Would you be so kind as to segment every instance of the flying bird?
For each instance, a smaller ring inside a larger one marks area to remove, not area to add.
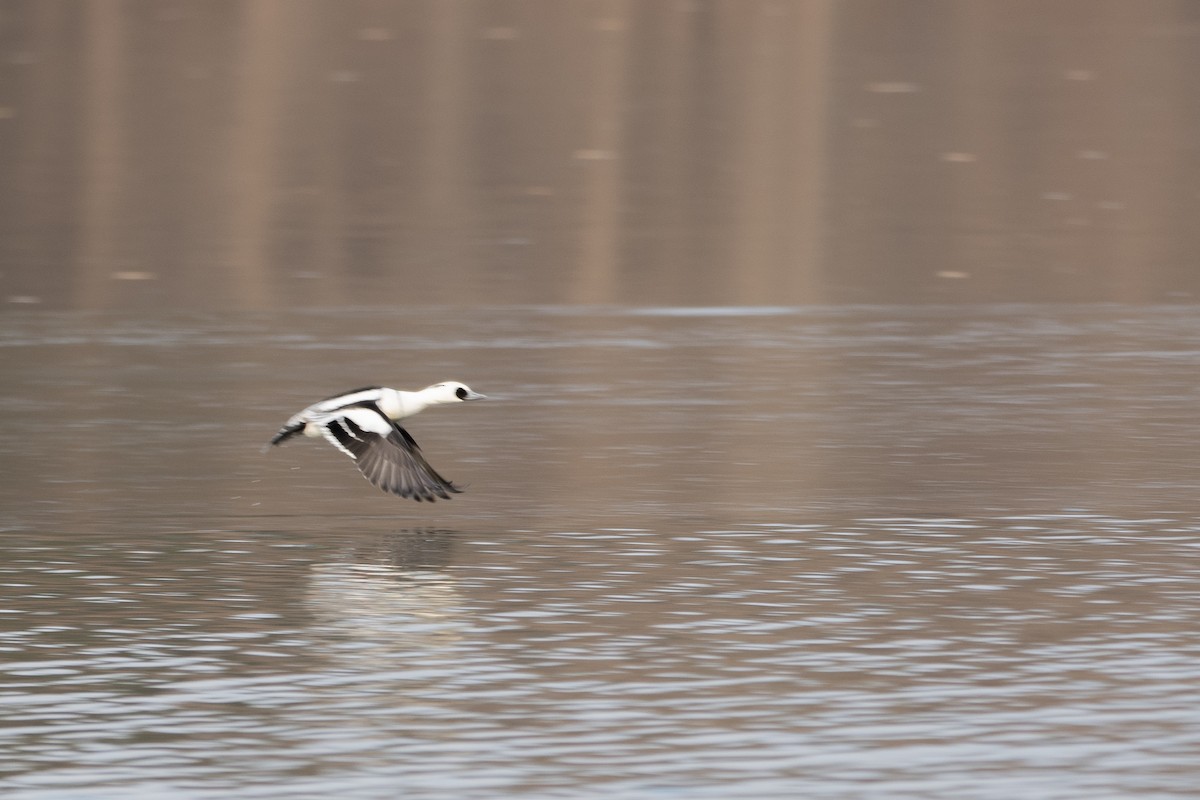
[[[425,459],[415,440],[397,421],[412,416],[432,405],[487,399],[462,383],[449,381],[436,384],[414,392],[372,386],[349,391],[314,403],[291,417],[264,448],[264,452],[299,434],[311,437],[322,437],[353,460],[366,479],[383,491],[413,500],[434,502],[437,498],[450,499],[450,494],[462,492],[460,488],[437,473]]]

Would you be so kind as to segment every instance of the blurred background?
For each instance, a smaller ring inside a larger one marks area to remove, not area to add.
[[[1200,4],[1186,0],[714,0],[412,0],[260,0],[220,2],[169,0],[3,0],[0,11],[0,300],[54,308],[268,308],[357,304],[778,304],[981,301],[1193,301],[1200,288],[1196,215],[1200,208]]]
[[[1195,799],[1200,781],[1200,459],[1200,0],[0,0],[0,417],[0,709],[0,794],[7,800],[211,797],[408,799],[821,800]],[[319,398],[372,383],[410,389],[460,379],[494,400],[428,411],[407,425],[438,472],[468,488],[450,503],[412,503],[375,491],[343,456],[319,441],[260,451],[285,418]]]

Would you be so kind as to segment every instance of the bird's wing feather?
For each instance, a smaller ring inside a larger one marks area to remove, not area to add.
[[[424,458],[418,445],[408,432],[376,410],[361,407],[347,409],[326,415],[319,423],[325,438],[353,459],[364,476],[379,489],[403,497],[434,502],[437,498],[449,499],[451,494],[462,490],[438,474]]]

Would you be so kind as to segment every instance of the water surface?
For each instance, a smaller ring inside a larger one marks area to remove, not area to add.
[[[9,798],[403,796],[410,797],[827,798],[1192,797],[1197,786],[1200,520],[1194,504],[1200,319],[1190,307],[1065,306],[747,308],[737,309],[510,307],[138,315],[35,311],[5,315],[0,330],[6,386],[0,403],[12,433],[0,443],[0,612],[0,784]],[[469,488],[450,503],[415,504],[376,493],[340,454],[316,441],[258,452],[284,416],[315,397],[376,380],[408,387],[457,377],[497,401],[428,411],[408,425],[437,469]]]

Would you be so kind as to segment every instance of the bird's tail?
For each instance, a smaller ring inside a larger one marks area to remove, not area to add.
[[[263,454],[268,452],[271,447],[279,444],[303,431],[304,427],[304,423],[290,425],[286,425],[280,429],[270,441],[262,449]]]

